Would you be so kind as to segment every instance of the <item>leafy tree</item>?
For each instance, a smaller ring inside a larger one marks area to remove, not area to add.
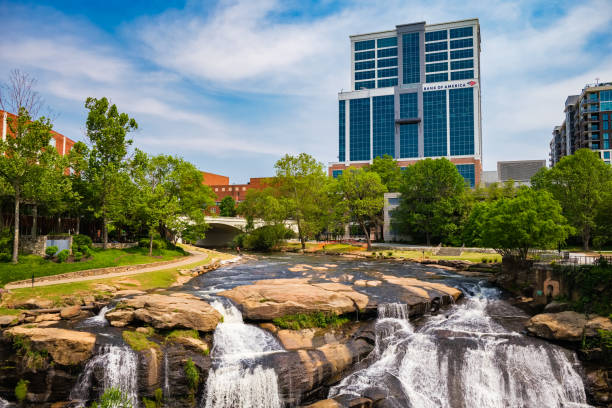
[[[504,257],[510,257],[521,260],[526,259],[530,249],[537,248],[553,248],[567,239],[572,229],[563,215],[561,207],[549,192],[540,190],[534,190],[523,186],[514,198],[504,198],[488,203],[483,203],[479,215],[481,230],[480,238],[483,245],[494,249]]]
[[[349,168],[338,177],[335,182],[338,199],[336,206],[336,210],[339,217],[356,222],[362,229],[366,237],[368,250],[371,250],[371,239],[369,227],[373,220],[380,212],[384,205],[384,194],[387,190],[377,173],[360,169]]]
[[[220,204],[219,206],[220,212],[220,216],[229,217],[235,217],[236,215],[236,203],[232,196],[227,196],[222,199]]]
[[[542,168],[532,179],[532,185],[537,189],[546,189],[560,202],[563,209],[563,213],[570,223],[580,234],[584,250],[588,250],[590,241],[597,225],[596,219],[612,190],[612,168],[601,160],[596,152],[586,149],[580,149],[575,154],[563,157],[552,169]]]
[[[97,198],[91,202],[95,217],[101,217],[103,222],[103,237],[104,249],[106,249],[108,241],[109,222],[114,218],[122,214],[124,209],[120,206],[121,198],[126,196],[122,191],[122,187],[128,185],[126,181],[126,156],[132,140],[127,138],[128,133],[137,129],[137,122],[125,113],[120,113],[115,104],[111,105],[107,98],[96,99],[90,97],[85,101],[85,106],[89,111],[86,123],[86,133],[91,145],[85,177],[92,190],[92,195]]]
[[[382,183],[386,187],[388,192],[395,192],[399,191],[401,180],[402,172],[396,161],[392,156],[386,154],[381,157],[375,157],[372,164],[364,169],[367,171],[373,171],[379,175]]]
[[[425,235],[427,245],[429,246],[433,237],[439,237],[443,240],[451,241],[459,232],[460,226],[466,207],[466,184],[464,179],[459,173],[455,165],[445,158],[435,160],[427,159],[419,161],[405,170],[400,188],[401,195],[400,204],[392,215],[392,221],[396,230],[406,234],[421,233]]]
[[[297,156],[286,155],[275,163],[276,175],[272,180],[272,185],[278,189],[282,205],[286,208],[288,216],[296,222],[302,249],[306,247],[305,242],[308,236],[313,236],[320,232],[325,226],[320,216],[326,209],[322,207],[325,203],[326,186],[328,178],[324,171],[322,163],[317,162],[312,156],[302,153]]]
[[[246,195],[245,199],[238,205],[237,213],[243,216],[247,221],[247,231],[253,229],[254,219],[263,220],[265,224],[270,225],[282,224],[289,216],[286,208],[282,203],[279,191],[271,186],[263,190],[249,190]]]
[[[22,108],[17,117],[9,119],[10,136],[0,143],[0,176],[14,200],[14,231],[12,260],[13,264],[18,262],[18,253],[20,229],[19,220],[21,202],[36,202],[42,200],[49,200],[59,192],[70,190],[69,180],[62,177],[66,164],[49,143],[51,139],[51,130],[52,126],[49,120],[43,117],[33,122],[26,109]]]

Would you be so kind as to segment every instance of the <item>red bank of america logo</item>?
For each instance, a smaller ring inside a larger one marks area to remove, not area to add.
[[[477,83],[474,81],[469,81],[468,84],[471,86],[473,86]]]

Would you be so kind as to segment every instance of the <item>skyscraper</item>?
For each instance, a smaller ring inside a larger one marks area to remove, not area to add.
[[[472,187],[479,183],[482,170],[482,157],[480,91],[480,36],[478,19],[471,19],[432,25],[427,25],[423,22],[395,26],[394,30],[350,36],[351,46],[351,92],[339,92],[339,136],[338,162],[331,163],[329,169],[331,175],[336,176],[349,166],[359,167],[369,164],[375,157],[387,154],[395,158],[402,168],[422,159],[445,157],[451,160]]]

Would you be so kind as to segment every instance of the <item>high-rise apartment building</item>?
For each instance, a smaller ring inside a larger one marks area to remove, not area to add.
[[[375,157],[387,154],[395,158],[402,168],[422,159],[446,157],[452,161],[471,186],[479,184],[482,168],[481,114],[480,93],[480,35],[478,18],[432,25],[427,25],[423,22],[395,26],[394,30],[350,36],[351,46],[351,92],[339,92],[339,137],[338,162],[331,163],[329,169],[331,175],[336,176],[349,166],[360,167],[369,164]]]
[[[569,95],[565,102],[565,118],[562,124],[553,128],[553,135],[550,145],[550,163],[553,167],[562,157],[575,153],[578,149],[587,148],[597,151],[602,159],[608,164],[612,164],[611,138],[612,134],[612,82],[605,83],[589,84],[585,86],[580,95]]]

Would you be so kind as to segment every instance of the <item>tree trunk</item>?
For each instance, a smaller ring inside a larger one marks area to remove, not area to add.
[[[372,250],[371,241],[370,235],[366,227],[365,223],[360,223],[365,234],[367,243],[367,250],[370,251]]]
[[[108,219],[105,214],[103,221],[103,249],[106,250],[108,245]]]
[[[77,215],[76,226],[75,235],[79,235],[80,233],[80,215]]]
[[[149,256],[152,256],[153,242],[153,233],[150,234],[149,247]]]
[[[13,244],[12,263],[16,264],[18,261],[19,237],[19,225],[20,203],[20,190],[19,186],[14,186],[15,193],[14,222],[14,237]]]
[[[589,251],[590,232],[590,228],[589,226],[585,226],[583,229],[582,237],[583,243],[583,247],[584,251]]]
[[[430,232],[428,231],[426,231],[426,246],[431,246],[431,241]]]
[[[32,222],[31,236],[35,239],[36,239],[37,235],[37,216],[38,218],[37,204],[34,204],[32,210],[33,221]]]

